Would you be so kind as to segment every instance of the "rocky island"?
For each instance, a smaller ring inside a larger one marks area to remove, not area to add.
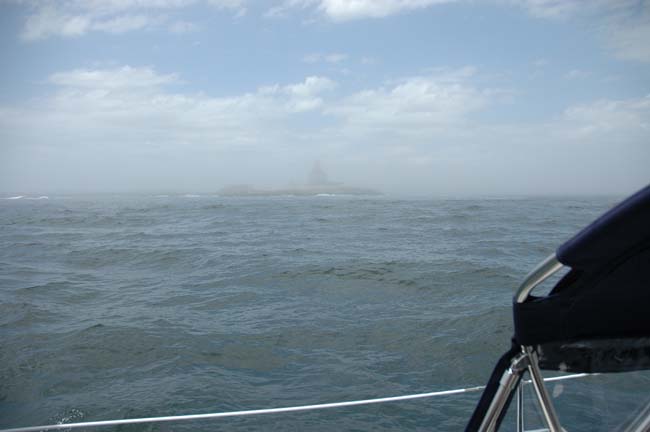
[[[381,192],[373,189],[348,186],[340,182],[334,182],[329,180],[327,175],[317,160],[314,164],[306,184],[291,186],[286,188],[270,189],[262,189],[247,185],[230,185],[221,189],[218,193],[223,196],[248,196],[252,197],[271,196],[307,196],[330,195],[381,195]]]

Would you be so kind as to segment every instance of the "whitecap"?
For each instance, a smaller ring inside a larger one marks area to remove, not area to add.
[[[189,198],[199,198],[200,196],[201,195],[189,194],[185,194],[184,197]]]
[[[20,195],[21,196],[16,196],[4,198],[4,199],[11,200],[16,200],[24,198],[24,196]]]

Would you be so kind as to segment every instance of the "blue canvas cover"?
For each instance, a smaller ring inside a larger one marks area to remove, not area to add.
[[[546,297],[529,297],[523,304],[514,303],[515,341],[521,345],[538,346],[541,367],[580,372],[608,372],[650,368],[650,185],[617,205],[558,248],[556,255],[559,261],[572,269]]]
[[[644,243],[650,236],[650,185],[625,200],[604,214],[557,249],[557,257],[560,262],[574,269],[595,271],[599,267],[611,261]]]
[[[513,309],[515,332],[510,350],[498,361],[482,396],[466,428],[467,432],[478,430],[499,385],[499,381],[512,360],[521,350],[521,346],[533,346],[538,355],[540,368],[570,372],[618,372],[650,368],[650,184],[604,214],[557,249],[556,254],[559,261],[571,269],[556,285],[548,295],[543,297],[530,296],[522,303],[514,302]],[[497,430],[510,402],[510,398],[497,421]]]

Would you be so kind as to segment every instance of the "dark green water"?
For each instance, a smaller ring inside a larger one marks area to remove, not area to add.
[[[334,197],[241,199],[212,197],[117,197],[51,197],[47,200],[0,200],[0,428],[50,423],[262,408],[398,395],[484,384],[496,359],[508,346],[512,328],[510,306],[513,290],[528,271],[571,235],[617,201],[611,198],[460,200],[407,200]],[[479,393],[385,405],[263,417],[124,427],[112,429],[133,431],[252,430],[334,430],[357,431],[420,430],[462,430],[478,398]],[[577,430],[609,429],[585,409],[617,409],[616,402],[604,402],[607,390],[595,399],[584,395],[579,384],[567,384],[559,411],[568,410]],[[636,395],[635,382],[615,391]]]

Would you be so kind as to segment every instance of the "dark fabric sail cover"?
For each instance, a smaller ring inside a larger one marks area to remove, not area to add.
[[[599,267],[635,250],[650,240],[650,185],[625,200],[604,214],[568,241],[558,248],[557,255],[559,261],[573,269],[590,270],[595,271]]]
[[[544,368],[577,372],[611,372],[650,368],[650,185],[614,207],[560,247],[556,253],[558,260],[571,269],[546,297],[529,297],[523,304],[514,303],[515,341],[521,345],[536,346],[540,359],[540,366]]]
[[[545,298],[530,296],[525,302],[513,305],[515,332],[512,348],[500,359],[466,428],[466,432],[478,431],[499,385],[500,378],[522,346],[535,346],[541,368],[571,372],[618,372],[650,368],[650,184],[610,210],[557,249],[556,258],[571,269]],[[497,423],[500,423],[510,401],[509,399]]]

